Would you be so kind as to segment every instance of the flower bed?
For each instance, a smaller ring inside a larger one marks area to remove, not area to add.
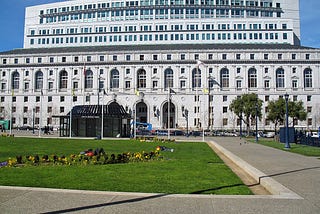
[[[29,155],[24,157],[20,155],[15,158],[9,158],[9,160],[4,162],[0,167],[6,166],[7,167],[30,166],[47,165],[94,165],[115,164],[120,163],[139,162],[155,160],[161,158],[158,150],[149,152],[136,152],[132,153],[128,152],[119,154],[113,154],[109,155],[101,148],[94,151],[90,149],[77,155],[76,154],[72,154],[68,156],[62,155],[63,156],[54,155],[48,156],[50,155],[45,155],[41,156],[37,155]]]

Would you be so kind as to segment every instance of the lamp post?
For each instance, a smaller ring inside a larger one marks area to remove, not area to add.
[[[285,134],[285,149],[290,149],[289,138],[288,122],[288,100],[289,96],[287,93],[283,96],[285,96],[285,102],[286,106],[285,104],[286,112],[286,119]]]
[[[184,116],[186,120],[186,132],[187,138],[189,136],[189,132],[188,128],[189,130],[188,123],[188,111],[186,108],[184,111]]]

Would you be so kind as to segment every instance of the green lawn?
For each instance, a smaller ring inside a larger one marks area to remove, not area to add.
[[[0,140],[0,162],[5,161],[10,157],[33,155],[64,155],[77,154],[90,148],[104,148],[107,154],[129,152],[154,151],[157,145],[162,145],[174,149],[174,152],[161,152],[162,159],[148,162],[129,163],[123,164],[91,165],[54,166],[36,166],[16,167],[12,168],[6,167],[0,168],[0,185],[40,187],[91,190],[115,191],[132,192],[175,193],[188,194],[196,193],[203,194],[235,194],[242,195],[253,194],[242,182],[205,143],[158,143],[118,140],[98,140],[60,139],[16,138],[6,138],[2,137]]]
[[[277,142],[273,140],[265,139],[259,139],[258,143],[263,145],[291,152],[303,155],[308,156],[320,157],[320,147],[314,147],[306,145],[291,143],[290,142],[290,147],[292,147],[288,150],[284,148],[285,144],[283,143]],[[253,143],[253,140],[252,141]]]

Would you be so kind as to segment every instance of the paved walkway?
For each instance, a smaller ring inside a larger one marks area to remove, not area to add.
[[[197,213],[238,213],[256,213],[307,214],[312,213],[316,214],[320,213],[320,159],[314,158],[306,157],[252,143],[244,144],[244,140],[239,140],[239,138],[211,138],[217,143],[211,143],[226,150],[227,153],[231,153],[240,162],[247,168],[260,171],[266,175],[260,178],[261,183],[265,179],[272,179],[280,183],[293,192],[295,194],[281,195],[241,196],[190,195],[170,195],[160,194],[126,193],[50,189],[19,187],[0,187],[0,213],[123,213],[153,213],[157,214],[174,213],[192,214]]]

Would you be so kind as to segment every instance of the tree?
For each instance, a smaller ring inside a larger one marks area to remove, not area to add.
[[[285,100],[281,97],[277,100],[273,101],[269,101],[268,105],[268,109],[269,111],[267,117],[267,118],[275,124],[275,134],[277,130],[277,126],[281,123],[284,123],[286,111],[285,106],[286,105]],[[295,102],[297,101],[289,101],[288,104],[288,114],[293,120],[299,120],[301,121],[306,120],[307,116],[307,112],[303,106],[303,102],[301,101]],[[294,127],[294,122],[293,125]]]
[[[286,114],[285,105],[285,101],[281,96],[279,99],[274,101],[275,100],[269,101],[267,108],[268,108],[268,110],[267,119],[271,121],[275,124],[275,127],[274,130],[276,134],[277,128],[277,127],[279,124],[284,122],[285,118],[285,112]]]
[[[238,97],[232,101],[229,107],[229,109],[237,115],[240,120],[240,130],[241,128],[241,122],[243,121],[247,126],[247,132],[249,135],[250,129],[251,121],[255,119],[256,115],[256,111],[257,112],[257,116],[260,120],[262,115],[261,113],[261,109],[263,101],[259,99],[257,95],[253,93],[249,94],[245,94],[239,97]]]
[[[293,101],[289,101],[288,104],[288,110],[289,118],[290,116],[293,120],[293,121],[297,120],[302,121],[306,120],[307,116],[307,112],[304,107],[303,103],[301,100],[297,102]],[[294,121],[293,123],[293,128],[294,126]]]

